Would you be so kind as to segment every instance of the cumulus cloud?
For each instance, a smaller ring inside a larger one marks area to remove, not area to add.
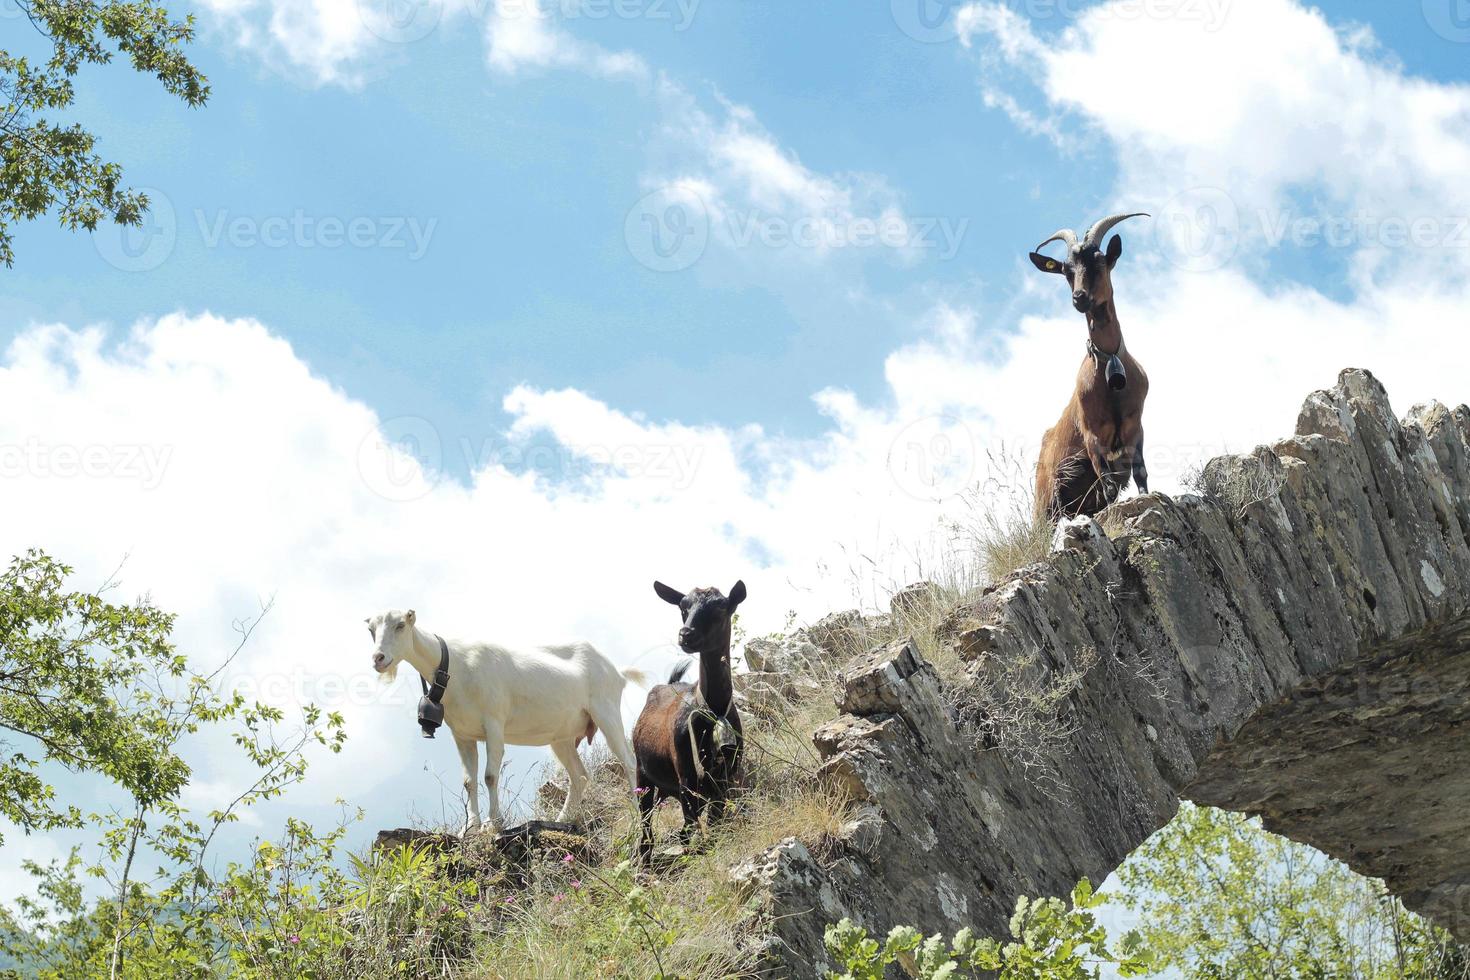
[[[810,443],[786,443],[753,426],[732,430],[655,421],[619,412],[578,392],[516,388],[504,400],[513,421],[505,432],[486,432],[485,447],[443,444],[430,418],[383,419],[312,372],[281,338],[253,321],[173,314],[118,335],[96,328],[32,327],[11,342],[0,368],[0,453],[11,511],[28,517],[0,528],[0,549],[12,554],[38,544],[77,566],[81,584],[100,584],[122,559],[124,592],[148,592],[162,607],[179,612],[179,645],[209,664],[235,644],[232,621],[253,615],[267,596],[275,603],[236,666],[234,681],[272,701],[324,701],[346,712],[352,736],[344,757],[324,760],[306,795],[358,798],[413,764],[422,750],[409,725],[416,690],[410,677],[385,693],[368,671],[364,617],[387,607],[416,608],[426,629],[523,643],[588,638],[621,662],[667,667],[674,623],[648,587],[655,577],[683,585],[748,583],[748,629],[779,627],[790,608],[811,616],[850,602],[855,580],[820,570],[846,567],[850,548],[897,570],[908,557],[884,550],[928,535],[937,512],[934,504],[965,472],[935,484],[923,459],[914,474],[890,470],[889,447],[911,421],[900,414],[866,412],[832,394],[826,398],[834,432]],[[444,473],[454,453],[465,453],[472,475],[458,480]],[[432,764],[453,771],[453,753],[442,739]]]
[[[442,29],[453,29],[463,22],[482,22],[489,67],[497,74],[512,76],[545,69],[576,70],[599,76],[645,77],[649,69],[635,53],[609,51],[575,36],[563,27],[563,14],[581,11],[575,3],[548,3],[543,0],[267,0],[201,0],[204,9],[234,44],[275,68],[302,75],[313,83],[355,87],[363,81],[367,71],[376,63]]]
[[[1272,249],[1335,249],[1352,272],[1349,288],[1367,287],[1409,269],[1425,278],[1424,264],[1462,277],[1470,265],[1470,200],[1461,177],[1470,165],[1470,85],[1433,83],[1407,74],[1362,25],[1333,25],[1320,10],[1287,0],[1212,5],[1202,2],[1139,4],[1123,0],[1090,7],[1064,30],[1042,37],[1037,26],[1002,4],[985,0],[958,11],[959,36],[979,57],[982,81],[994,106],[1006,110],[1026,130],[1099,137],[1111,148],[1120,171],[1113,198],[1155,211],[1160,244],[1202,272],[1233,262],[1266,272]]]
[[[646,77],[649,69],[640,57],[628,52],[611,52],[575,37],[564,28],[551,10],[540,0],[493,0],[486,19],[487,56],[490,67],[497,72],[513,75],[532,69],[574,69],[602,76]]]
[[[837,388],[812,393],[829,426],[813,440],[786,440],[755,426],[725,428],[646,418],[575,391],[519,387],[503,395],[512,423],[477,446],[445,445],[430,418],[384,418],[321,378],[263,323],[179,314],[141,323],[125,334],[51,324],[22,330],[0,364],[0,450],[11,511],[28,517],[0,528],[0,546],[11,553],[41,543],[99,582],[125,554],[124,583],[178,612],[180,645],[207,654],[233,644],[229,623],[272,594],[277,599],[238,672],[270,697],[327,700],[346,709],[353,739],[297,796],[319,804],[374,793],[388,780],[429,781],[413,764],[454,771],[448,742],[420,743],[411,730],[412,678],[401,678],[390,699],[367,678],[364,616],[386,606],[415,606],[427,629],[512,640],[590,639],[623,663],[666,663],[671,617],[647,587],[655,576],[679,585],[749,583],[748,631],[881,597],[945,544],[944,522],[965,519],[960,490],[985,475],[987,450],[1029,451],[1060,412],[1082,353],[1084,328],[1052,279],[1018,263],[1007,285],[1022,315],[988,323],[974,310],[943,305],[930,312],[920,339],[885,356],[886,392],[869,401]],[[1043,45],[1031,25],[993,4],[974,4],[962,23],[1001,105],[1025,109],[1036,132],[1102,134],[1121,175],[1100,207],[1156,208],[1181,194],[1220,191],[1227,210],[1281,209],[1304,193],[1415,215],[1464,203],[1451,175],[1465,163],[1465,89],[1418,80],[1373,56],[1371,43],[1286,0],[1252,0],[1215,27],[1158,21],[1118,30],[1104,4]],[[1470,340],[1456,328],[1470,294],[1462,256],[1444,243],[1417,248],[1447,270],[1441,278],[1410,274],[1371,237],[1341,246],[1350,267],[1372,271],[1333,293],[1271,274],[1242,245],[1264,235],[1241,219],[1237,234],[1195,249],[1199,226],[1172,231],[1165,206],[1155,247],[1131,225],[1116,288],[1128,342],[1149,370],[1148,455],[1156,489],[1177,489],[1181,473],[1220,449],[1242,450],[1289,432],[1302,397],[1348,365],[1369,366],[1386,382],[1400,412],[1420,399],[1466,400],[1462,371]],[[667,133],[650,162],[648,186],[728,215],[759,211],[849,224],[902,211],[898,196],[881,177],[814,172],[737,104],[705,108],[680,87],[659,81]],[[565,38],[502,34],[506,72],[536,66],[598,71],[596,60],[549,55]],[[1343,139],[1365,143],[1366,164],[1341,151]],[[453,453],[462,453],[466,480],[446,476]]]
[[[650,228],[657,236],[673,238],[678,230],[663,207],[677,205],[684,221],[724,249],[753,256],[778,254],[784,263],[806,269],[841,255],[885,254],[911,262],[923,247],[943,246],[938,230],[929,242],[902,209],[901,196],[882,175],[858,172],[824,173],[812,169],[762,125],[753,110],[716,94],[710,107],[683,86],[663,76],[656,91],[661,117],[660,127],[650,143],[650,163],[643,177]],[[941,230],[957,237],[965,229],[948,227]]]

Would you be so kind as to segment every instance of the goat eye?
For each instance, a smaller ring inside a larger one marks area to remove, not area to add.
[[[406,623],[400,622],[395,626],[395,631],[401,631],[404,627]]]

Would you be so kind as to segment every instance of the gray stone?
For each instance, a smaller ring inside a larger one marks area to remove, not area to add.
[[[825,652],[828,658],[845,659],[867,650],[874,631],[860,612],[856,610],[848,610],[830,614],[817,622],[798,631],[797,636],[804,638]]]
[[[744,649],[744,660],[750,671],[756,673],[810,673],[814,665],[828,659],[828,654],[800,634],[791,636],[774,636],[746,641]]]
[[[1206,466],[1206,495],[1145,495],[1116,504],[1109,518],[1113,539],[1074,524],[1045,563],[1023,570],[951,618],[969,682],[947,691],[911,642],[857,651],[840,675],[840,716],[814,733],[824,775],[856,800],[851,832],[819,857],[790,840],[743,864],[735,876],[769,917],[770,954],[780,975],[818,976],[825,967],[824,926],[847,915],[879,936],[898,923],[950,934],[963,926],[1001,936],[1018,895],[1065,895],[1081,877],[1099,883],[1188,799],[1261,815],[1267,826],[1384,880],[1409,906],[1470,941],[1470,649],[1470,409],[1420,405],[1401,423],[1371,373],[1347,370],[1335,388],[1308,397],[1293,438]],[[842,614],[813,642],[830,650],[861,639],[861,616]],[[1051,692],[1031,718],[1014,709],[1038,692]]]
[[[920,581],[906,586],[891,596],[889,605],[891,614],[896,617],[923,615],[931,611],[943,601],[942,591],[935,583],[928,581]]]

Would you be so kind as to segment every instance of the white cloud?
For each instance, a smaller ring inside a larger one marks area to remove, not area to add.
[[[749,583],[748,628],[778,627],[791,607],[809,618],[903,580],[944,517],[963,516],[952,493],[982,474],[987,449],[1032,447],[1060,412],[1082,353],[1084,330],[1054,282],[1017,263],[1013,285],[1033,314],[993,324],[971,309],[937,308],[922,340],[886,355],[886,395],[870,403],[838,389],[814,394],[830,426],[817,440],[787,441],[757,428],[698,427],[621,412],[582,393],[521,387],[504,395],[512,426],[486,439],[548,466],[507,466],[495,452],[473,458],[466,483],[424,468],[393,442],[408,433],[431,459],[460,450],[440,442],[430,419],[384,420],[313,373],[261,323],[176,315],[141,324],[120,342],[101,331],[36,326],[19,335],[0,366],[0,450],[11,511],[29,519],[0,527],[0,551],[42,544],[98,581],[126,554],[125,583],[180,613],[179,640],[190,651],[224,650],[234,640],[227,625],[273,593],[278,602],[245,657],[244,674],[311,695],[367,677],[362,617],[385,605],[415,606],[429,629],[514,640],[591,639],[622,662],[666,656],[672,621],[647,585],[655,576],[680,585]],[[1100,7],[1044,45],[1025,22],[979,3],[966,16],[968,42],[1016,74],[988,81],[1043,132],[1104,134],[1121,173],[1110,199],[1143,206],[1193,188],[1216,187],[1240,210],[1275,207],[1300,190],[1411,214],[1465,203],[1453,176],[1467,162],[1465,89],[1419,81],[1371,58],[1367,40],[1336,33],[1318,14],[1282,0],[1251,0],[1212,30],[1181,22],[1117,23]],[[1402,410],[1425,397],[1463,402],[1470,340],[1458,327],[1470,295],[1462,254],[1443,247],[1418,250],[1450,269],[1441,279],[1404,273],[1404,262],[1371,262],[1380,246],[1358,241],[1344,251],[1375,270],[1343,301],[1262,276],[1245,249],[1199,272],[1162,260],[1163,248],[1130,247],[1116,283],[1128,343],[1151,373],[1147,450],[1156,489],[1173,490],[1180,472],[1220,449],[1242,450],[1290,432],[1302,397],[1349,365],[1372,367]],[[899,212],[898,194],[877,176],[819,173],[765,131],[749,110],[724,102],[712,113],[674,83],[658,83],[663,122],[647,184],[705,202],[715,216],[759,212],[845,224]],[[329,761],[298,794],[318,802],[366,796],[389,779],[429,793],[429,777],[410,768],[422,746],[411,727],[412,679],[401,678],[391,705],[369,684],[348,708],[352,736],[345,758]],[[559,25],[540,23],[490,39],[509,72],[537,66],[603,71],[592,48],[568,57]],[[1040,106],[1027,109],[1009,88],[1019,76],[1039,86]],[[452,749],[430,742],[436,765],[454,770]]]
[[[627,52],[610,52],[594,44],[578,39],[565,30],[552,12],[539,0],[493,0],[485,22],[489,64],[495,71],[512,75],[531,69],[570,69],[584,71],[594,75],[646,77],[649,69],[638,56]]]
[[[315,83],[355,85],[361,78],[362,61],[383,42],[386,24],[373,20],[384,13],[385,6],[364,0],[202,0],[202,5],[235,44],[269,63],[303,73]]]
[[[1234,260],[1260,269],[1269,263],[1261,253],[1285,241],[1314,248],[1316,230],[1336,241],[1355,272],[1352,285],[1403,272],[1408,263],[1463,270],[1470,265],[1470,198],[1462,179],[1470,163],[1470,86],[1434,83],[1407,75],[1397,62],[1380,55],[1370,31],[1360,25],[1335,28],[1320,11],[1289,0],[1254,0],[1211,7],[1202,3],[1142,5],[1125,0],[1090,7],[1068,28],[1042,39],[1031,24],[998,2],[988,0],[965,7],[957,16],[963,41],[979,53],[982,79],[995,104],[1029,131],[1090,134],[1112,146],[1120,171],[1112,199],[1156,212],[1160,241],[1187,255],[1215,248],[1217,263]],[[1043,104],[1028,108],[1018,94],[1034,86]]]
[[[787,444],[750,426],[736,431],[648,421],[620,413],[579,393],[517,388],[505,400],[514,420],[504,444],[529,457],[529,470],[479,458],[467,484],[422,467],[393,441],[410,431],[430,458],[460,451],[437,440],[431,420],[383,420],[312,373],[285,343],[256,322],[174,315],[137,326],[121,339],[99,330],[43,326],[20,332],[0,365],[0,464],[5,470],[8,507],[28,518],[0,528],[0,551],[10,554],[38,544],[77,566],[81,584],[99,583],[123,557],[125,593],[148,591],[163,608],[179,611],[179,645],[208,664],[234,645],[231,621],[254,614],[263,596],[276,602],[237,665],[236,677],[274,700],[327,699],[346,710],[352,736],[343,758],[326,760],[301,793],[319,803],[362,796],[387,778],[403,778],[420,745],[411,727],[412,679],[400,679],[395,702],[385,704],[368,668],[364,617],[387,606],[415,607],[429,630],[514,641],[592,640],[621,662],[669,663],[674,620],[648,588],[655,577],[686,586],[747,580],[752,598],[745,614],[750,628],[778,627],[791,607],[811,616],[848,603],[853,582],[817,571],[843,563],[841,545],[864,548],[888,568],[904,557],[878,554],[894,540],[907,543],[926,536],[937,511],[889,475],[888,445],[908,420],[899,414],[860,412],[829,398],[835,431],[812,444]],[[549,467],[537,464],[537,446],[560,446]],[[441,740],[444,771],[456,766],[449,744]]]

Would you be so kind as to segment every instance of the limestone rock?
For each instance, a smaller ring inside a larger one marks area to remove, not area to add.
[[[744,649],[744,659],[749,670],[754,673],[778,673],[783,674],[810,673],[814,665],[826,660],[828,655],[809,640],[800,635],[788,636],[774,636],[746,641]]]
[[[1410,906],[1470,941],[1470,650],[1470,409],[1423,405],[1399,422],[1381,385],[1367,371],[1345,371],[1335,388],[1308,396],[1292,438],[1207,465],[1202,495],[1143,495],[1117,504],[1109,514],[1110,540],[1089,520],[1063,526],[1055,554],[953,614],[951,634],[970,674],[963,689],[945,691],[911,642],[871,650],[861,615],[837,613],[802,634],[832,656],[844,650],[838,717],[814,734],[824,775],[857,801],[853,831],[820,856],[789,840],[741,866],[736,875],[768,916],[774,973],[819,976],[825,967],[824,926],[847,915],[879,936],[898,923],[950,934],[962,926],[1001,936],[1018,895],[1065,895],[1082,876],[1099,883],[1187,799],[1261,815],[1268,826],[1383,880]],[[1026,718],[1015,707],[1031,701],[1042,707]]]

